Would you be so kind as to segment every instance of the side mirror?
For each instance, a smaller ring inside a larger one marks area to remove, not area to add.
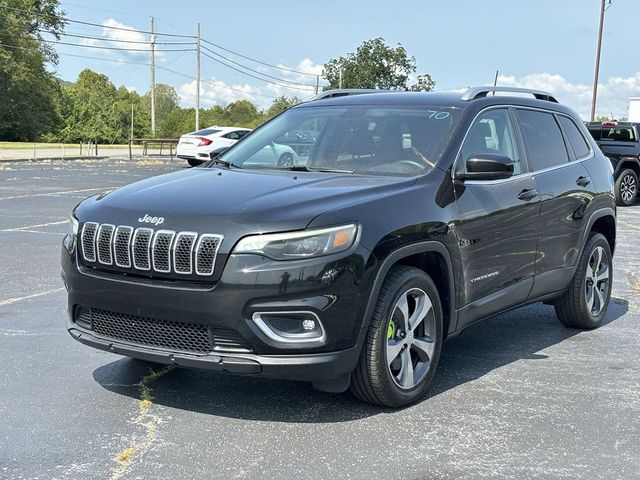
[[[467,160],[466,165],[466,171],[459,174],[457,178],[461,180],[491,180],[506,179],[513,176],[514,168],[512,159],[505,155],[488,153],[471,155]]]
[[[212,160],[216,158],[227,150],[228,150],[229,147],[219,147],[209,152],[209,158]]]

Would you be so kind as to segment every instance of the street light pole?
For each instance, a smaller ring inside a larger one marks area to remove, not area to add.
[[[597,94],[599,75],[601,52],[603,31],[605,11],[611,4],[612,0],[601,0],[601,4],[599,26],[597,46],[595,67],[593,87],[592,98],[590,121],[595,121],[595,114]]]

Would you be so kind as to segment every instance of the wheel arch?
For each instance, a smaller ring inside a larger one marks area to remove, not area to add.
[[[615,176],[616,180],[622,172],[626,169],[630,169],[635,172],[640,179],[640,161],[637,157],[633,156],[627,156],[621,158],[616,166],[614,177]]]
[[[600,233],[604,235],[608,242],[611,250],[612,256],[615,250],[616,234],[616,217],[614,209],[609,207],[605,207],[595,211],[591,216],[587,225],[584,231],[582,241],[578,258],[580,258],[588,240],[589,236],[592,232]],[[572,275],[574,275],[579,263],[577,262],[573,269]]]
[[[378,270],[365,309],[363,325],[360,337],[364,337],[381,288],[390,270],[395,266],[399,265],[415,267],[427,273],[434,282],[438,290],[443,312],[443,330],[445,339],[456,327],[455,291],[454,272],[450,254],[446,247],[442,243],[435,241],[426,241],[400,247],[385,258]]]

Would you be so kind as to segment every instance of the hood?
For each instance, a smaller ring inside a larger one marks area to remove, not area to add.
[[[240,237],[251,234],[304,229],[317,215],[354,203],[360,203],[404,189],[415,182],[415,178],[384,177],[326,173],[236,170],[221,168],[195,168],[154,177],[125,186],[111,192],[90,198],[81,203],[76,210],[76,215],[81,222],[90,221],[118,225],[141,226],[179,231],[191,230],[201,233],[216,233],[226,236],[223,249],[228,250]],[[164,218],[161,224],[141,222],[146,216]]]

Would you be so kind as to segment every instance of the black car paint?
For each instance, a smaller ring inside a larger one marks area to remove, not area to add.
[[[625,141],[605,139],[596,139],[596,143],[604,155],[610,160],[614,170],[614,178],[618,178],[623,169],[629,168],[635,171],[638,176],[640,176],[640,140],[638,136],[640,133],[640,123],[621,122],[615,125],[631,127],[634,131],[636,140]],[[607,128],[606,123],[604,127],[602,123],[596,122],[588,122],[588,127],[589,131],[600,132],[602,128]]]
[[[81,223],[91,221],[136,226],[136,219],[144,214],[165,216],[164,228],[225,234],[212,279],[190,278],[178,282],[155,274],[153,278],[121,272],[106,272],[82,264],[77,249],[63,248],[62,263],[71,316],[76,304],[157,318],[179,318],[186,322],[223,326],[237,330],[251,345],[253,354],[186,355],[99,338],[68,320],[68,327],[73,337],[94,347],[165,363],[320,382],[346,376],[355,366],[375,302],[386,273],[397,262],[436,267],[445,311],[446,331],[450,337],[474,321],[535,301],[554,299],[566,290],[589,231],[598,217],[615,216],[612,171],[583,125],[582,130],[594,150],[591,159],[561,165],[560,172],[533,172],[487,186],[458,180],[452,172],[461,142],[477,113],[493,106],[536,108],[570,116],[581,126],[574,112],[556,103],[522,98],[489,97],[465,102],[455,95],[389,93],[322,100],[323,105],[439,105],[460,108],[462,113],[435,168],[423,176],[408,178],[305,172],[238,170],[219,166],[188,170],[151,178],[82,202],[74,212]],[[362,226],[359,241],[348,252],[314,259],[278,262],[256,255],[232,254],[236,241],[250,234],[291,231],[355,222]],[[307,347],[278,345],[263,336],[249,319],[255,310],[294,310],[303,308],[318,313],[325,325],[328,337],[322,345]],[[523,200],[517,196],[529,188],[538,192],[534,198]],[[591,180],[584,187],[577,183],[582,176]],[[282,277],[293,278],[282,291]]]

